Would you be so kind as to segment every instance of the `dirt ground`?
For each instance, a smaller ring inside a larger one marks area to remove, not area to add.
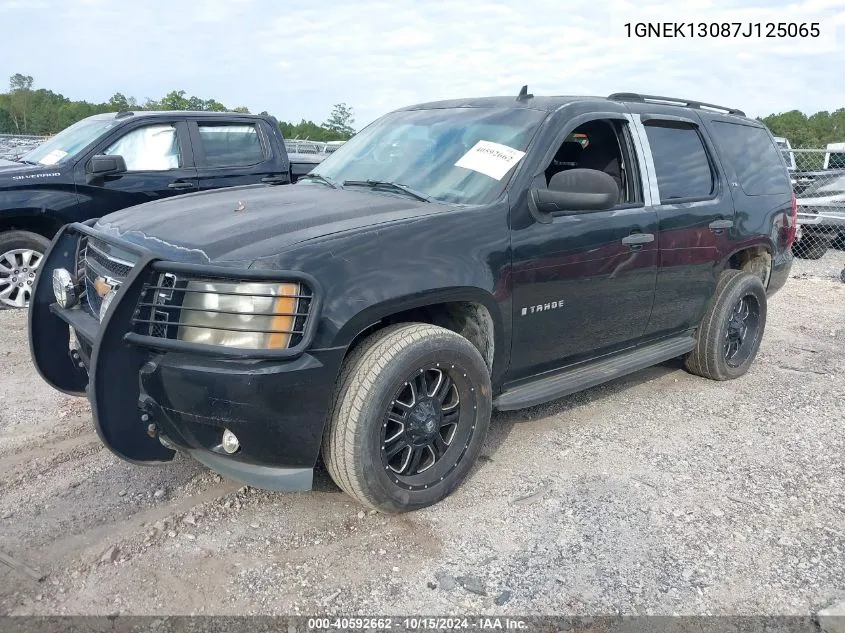
[[[845,252],[833,250],[817,262],[797,261],[787,287],[769,302],[769,321],[758,360],[745,378],[720,384],[689,375],[675,361],[531,410],[495,415],[483,457],[461,489],[436,507],[394,518],[363,511],[335,487],[325,472],[317,473],[313,493],[265,493],[224,480],[184,457],[163,468],[125,464],[103,448],[94,431],[87,402],[56,393],[40,379],[29,361],[25,314],[0,310],[2,377],[0,381],[0,552],[46,574],[41,582],[0,563],[0,612],[7,614],[457,614],[808,614],[845,599],[845,285],[839,279]]]

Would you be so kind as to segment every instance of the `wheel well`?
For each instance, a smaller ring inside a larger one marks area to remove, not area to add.
[[[392,324],[412,322],[421,322],[443,327],[459,334],[472,343],[479,351],[484,359],[489,371],[492,371],[495,348],[495,325],[488,308],[479,302],[450,302],[434,304],[396,313],[382,319],[358,334],[347,351],[347,355],[363,340],[372,333]]]
[[[43,236],[51,240],[62,226],[62,224],[51,218],[43,215],[20,215],[0,218],[0,233],[15,230],[29,231]]]
[[[732,255],[726,268],[740,270],[754,274],[760,278],[764,288],[768,286],[772,265],[772,257],[770,251],[764,247],[760,246],[756,246],[738,252]]]

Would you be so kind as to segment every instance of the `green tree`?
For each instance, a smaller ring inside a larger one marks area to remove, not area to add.
[[[109,99],[108,104],[110,110],[121,111],[130,109],[130,105],[129,100],[120,92],[116,93]]]
[[[32,76],[24,75],[20,73],[16,73],[10,77],[9,84],[9,91],[11,96],[9,112],[13,120],[17,133],[28,133],[28,114],[31,98],[31,94],[34,81]]]
[[[183,90],[177,91],[173,90],[160,100],[159,105],[161,110],[187,110],[191,109],[191,100],[185,98],[185,91]]]
[[[356,132],[352,126],[354,119],[352,108],[343,103],[339,103],[334,105],[330,114],[323,127],[340,136],[340,140],[344,140],[349,138]]]
[[[33,89],[34,81],[32,77],[18,73],[10,78],[9,91],[0,95],[0,133],[29,133],[41,135],[52,135],[82,119],[95,114],[129,109],[134,110],[181,110],[230,111],[226,105],[212,98],[206,99],[195,96],[187,96],[185,90],[173,90],[160,99],[145,98],[142,105],[133,97],[117,91],[104,103],[71,100],[60,94],[44,89]],[[328,120],[324,125],[303,119],[298,123],[280,121],[279,126],[286,138],[308,139],[317,141],[342,140],[354,133],[352,109],[345,104],[337,104]],[[249,109],[244,106],[239,106],[231,111],[249,113]],[[263,115],[269,114],[265,109]]]

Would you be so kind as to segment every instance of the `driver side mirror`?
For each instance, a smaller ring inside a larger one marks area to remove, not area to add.
[[[125,159],[119,155],[94,155],[89,162],[89,170],[87,180],[89,184],[95,180],[99,180],[106,176],[126,172],[127,170]]]
[[[611,176],[602,171],[590,169],[577,168],[556,173],[552,177],[547,188],[530,188],[528,203],[532,214],[540,223],[550,223],[555,215],[583,213],[611,209],[617,204],[620,196],[619,186]]]

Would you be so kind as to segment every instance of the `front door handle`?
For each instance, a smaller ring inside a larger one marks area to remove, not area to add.
[[[621,239],[623,244],[633,247],[640,247],[645,244],[653,242],[655,237],[654,234],[648,233],[633,233]]]
[[[721,219],[719,220],[715,220],[709,223],[709,227],[712,231],[716,233],[722,233],[725,229],[729,229],[733,227],[734,223],[732,220]]]
[[[187,189],[195,188],[195,184],[193,182],[185,181],[176,181],[166,185],[171,189],[176,189],[180,190]]]

